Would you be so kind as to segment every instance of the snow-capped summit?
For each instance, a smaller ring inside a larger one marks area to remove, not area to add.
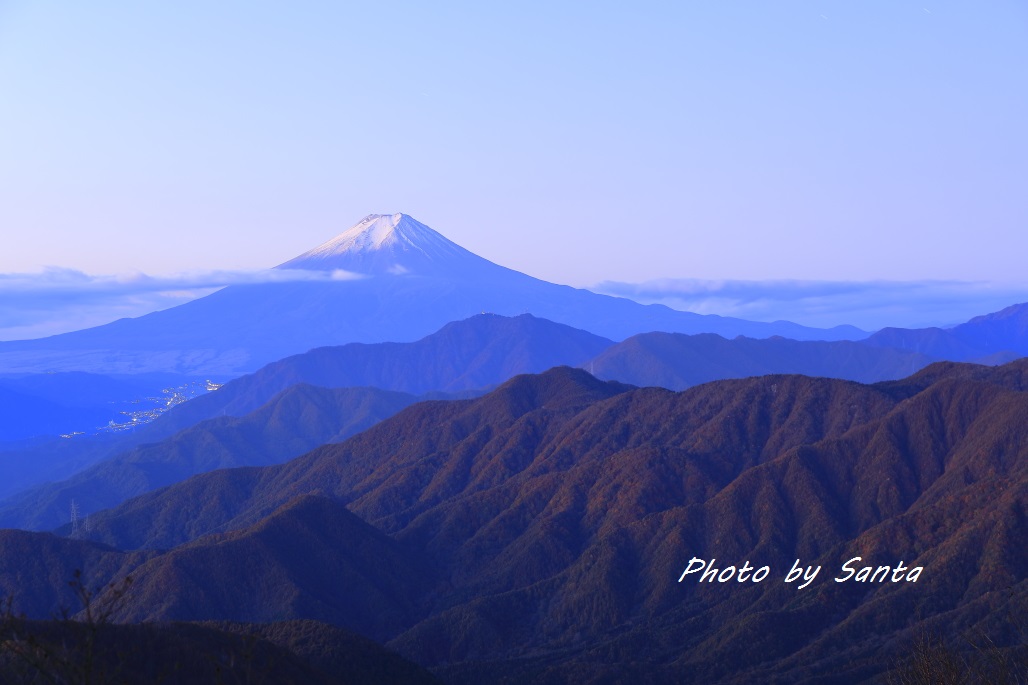
[[[313,270],[343,270],[366,274],[379,274],[458,275],[469,270],[476,271],[487,265],[499,268],[450,241],[439,233],[405,214],[399,213],[391,215],[371,214],[349,229],[328,241],[282,264],[278,268]]]
[[[483,312],[512,316],[527,313],[618,340],[643,332],[717,333],[725,337],[785,335],[792,338],[822,340],[842,339],[836,332],[810,329],[785,322],[770,324],[677,311],[661,305],[648,305],[543,281],[480,258],[407,215],[371,215],[333,239],[283,264],[281,268],[325,272],[338,270],[366,274],[369,278],[288,278],[259,283],[231,285],[199,299],[135,319],[123,319],[101,326],[38,340],[0,342],[0,372],[85,371],[108,373],[176,372],[192,375],[237,374],[312,348],[355,342],[414,341],[449,323]]]

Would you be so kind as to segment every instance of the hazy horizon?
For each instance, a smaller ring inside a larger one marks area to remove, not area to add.
[[[644,304],[662,304],[678,310],[765,322],[786,320],[821,329],[849,324],[870,332],[889,326],[913,328],[956,325],[978,315],[994,312],[1028,300],[1028,288],[985,282],[940,281],[851,281],[655,279],[634,284],[609,280],[583,286],[595,292],[632,299]],[[0,292],[4,297],[4,308],[0,309],[0,341],[33,339],[100,325],[122,318],[133,318],[183,304],[228,286],[259,283],[340,279],[342,275],[291,269],[270,268],[247,270],[193,270],[175,274],[151,275],[140,273],[93,275],[70,269],[50,268],[36,273],[0,274]],[[278,263],[297,255],[282,255]]]
[[[18,0],[0,4],[0,220],[8,239],[0,256],[0,339],[90,325],[167,306],[197,293],[188,287],[154,292],[153,281],[188,286],[192,278],[260,272],[337,234],[370,212],[407,212],[482,257],[546,280],[583,287],[614,283],[661,301],[724,315],[784,318],[811,325],[918,325],[954,323],[1028,297],[1022,262],[1028,222],[1028,89],[1017,86],[1028,58],[1028,8],[1016,2],[875,2],[849,6],[825,0],[683,6],[660,2],[579,9],[534,3],[503,8],[454,3],[429,8],[400,3],[365,6],[184,3],[144,7],[118,0],[84,6]],[[765,293],[726,300],[724,288],[695,283],[745,282]],[[824,295],[841,289],[871,297],[839,302],[841,319],[825,309]],[[648,283],[688,282],[686,293],[654,293]],[[783,292],[781,282],[804,283],[814,299]]]

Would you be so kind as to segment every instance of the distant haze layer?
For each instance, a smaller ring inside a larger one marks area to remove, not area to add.
[[[838,340],[866,338],[867,332],[848,326],[817,330],[782,321],[771,324],[677,311],[658,304],[648,305],[544,281],[491,262],[469,251],[404,213],[369,215],[349,229],[256,278],[245,280],[199,299],[160,312],[42,339],[0,343],[0,371],[15,372],[74,370],[102,373],[134,373],[155,371],[196,374],[231,374],[254,369],[278,358],[322,346],[356,342],[413,341],[452,321],[485,312],[509,315],[529,313],[616,340],[655,330],[684,333],[712,332],[729,337],[740,335],[762,338],[778,335],[803,340]]]

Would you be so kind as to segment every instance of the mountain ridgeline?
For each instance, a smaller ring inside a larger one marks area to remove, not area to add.
[[[558,365],[580,366],[602,379],[680,390],[713,380],[790,373],[872,382],[902,378],[932,362],[920,353],[839,340],[835,342],[739,338],[728,340],[716,335],[644,334],[616,343],[590,333],[528,315],[513,317],[482,314],[449,325],[414,343],[351,344],[317,349],[278,361],[170,410],[152,424],[106,444],[105,451],[85,452],[78,468],[41,484],[30,483],[0,502],[0,525],[46,531],[67,521],[73,501],[83,514],[111,507],[129,498],[211,469],[279,463],[324,443],[338,441],[368,427],[419,398],[479,394],[521,373],[536,373]],[[30,465],[42,462],[35,453],[49,449],[44,445],[22,456]],[[94,442],[82,441],[83,450],[93,450]],[[46,460],[53,460],[56,450],[48,450]],[[389,392],[403,392],[403,401]],[[59,443],[63,454],[70,446]]]
[[[243,417],[223,416],[202,421],[162,441],[139,445],[84,469],[60,481],[43,483],[0,502],[0,526],[37,530],[50,530],[66,522],[73,506],[84,515],[114,506],[133,496],[178,482],[195,474],[223,468],[264,465],[280,463],[325,443],[342,441],[416,401],[415,396],[371,388],[323,388],[296,383],[273,397],[265,404]]]
[[[278,266],[264,283],[229,286],[207,296],[169,309],[84,330],[37,340],[0,342],[0,373],[75,370],[103,373],[139,373],[149,371],[237,375],[284,357],[319,347],[356,342],[415,341],[449,323],[484,311],[511,316],[526,312],[617,340],[655,330],[688,333],[714,332],[730,337],[783,335],[798,339],[834,340],[866,337],[865,333],[849,326],[825,331],[784,322],[770,324],[678,311],[659,305],[648,305],[543,281],[488,261],[455,244],[427,226],[404,214],[372,215],[326,243]]]
[[[1028,536],[1028,361],[997,367],[936,363],[905,379],[874,384],[786,375],[714,382],[677,392],[605,382],[570,367],[514,378],[480,398],[415,404],[341,443],[321,447],[285,464],[208,472],[94,515],[71,539],[19,532],[20,550],[33,546],[89,566],[96,585],[131,575],[135,581],[116,617],[126,621],[266,621],[313,618],[373,637],[452,683],[715,683],[827,681],[856,682],[882,674],[922,630],[950,635],[985,634],[1004,650],[1018,638],[1009,628],[1028,610],[1028,551],[1022,543]],[[2,554],[0,588],[35,598],[32,611],[46,611],[53,598],[53,575],[19,572],[24,554]],[[770,570],[760,583],[702,581],[682,574],[693,558]],[[843,563],[860,556],[856,566],[922,567],[917,581],[839,581]],[[823,570],[803,589],[784,580],[795,561]]]
[[[884,328],[868,338],[866,342],[871,345],[916,351],[938,359],[957,361],[990,360],[997,363],[1028,355],[1028,303],[1010,306],[998,312],[976,317],[967,322],[949,329],[934,328],[918,329]]]
[[[504,685],[880,683],[925,639],[957,646],[956,664],[972,664],[966,645],[986,645],[989,667],[1028,681],[1028,361],[1028,305],[1016,305],[948,329],[825,330],[691,314],[541,281],[481,258],[406,215],[374,215],[257,279],[162,312],[41,340],[0,343],[0,527],[0,577],[0,681],[94,682],[97,674],[130,682],[393,682]],[[200,383],[201,396],[187,401],[165,382]],[[92,435],[88,426],[125,420],[135,429]]]
[[[558,365],[580,366],[600,378],[678,390],[712,380],[782,373],[802,373],[869,382],[900,378],[928,364],[930,360],[919,353],[868,346],[859,343],[737,338],[730,341],[715,335],[645,334],[617,343],[590,333],[528,315],[513,317],[482,314],[449,325],[414,343],[353,344],[317,349],[280,360],[170,410],[150,425],[107,445],[107,454],[46,483],[25,487],[0,502],[0,525],[39,530],[51,529],[67,521],[73,500],[84,514],[115,506],[125,499],[214,468],[279,463],[324,443],[338,441],[394,413],[415,399],[480,393],[521,373],[537,373]],[[399,403],[385,391],[404,393],[406,399]],[[30,451],[25,461],[39,463]]]

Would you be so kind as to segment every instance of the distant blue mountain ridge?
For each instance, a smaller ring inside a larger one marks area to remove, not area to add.
[[[493,263],[470,252],[405,214],[371,215],[329,241],[278,266],[283,269],[360,274],[358,278],[234,285],[177,307],[84,330],[35,340],[0,342],[0,373],[67,371],[110,373],[168,372],[195,375],[204,374],[235,375],[254,370],[274,360],[318,347],[356,342],[415,341],[449,323],[485,312],[510,316],[528,313],[616,340],[651,331],[760,338],[779,336],[800,340],[856,340],[868,334],[850,325],[818,330],[785,321],[766,323],[679,311],[547,282]]]

